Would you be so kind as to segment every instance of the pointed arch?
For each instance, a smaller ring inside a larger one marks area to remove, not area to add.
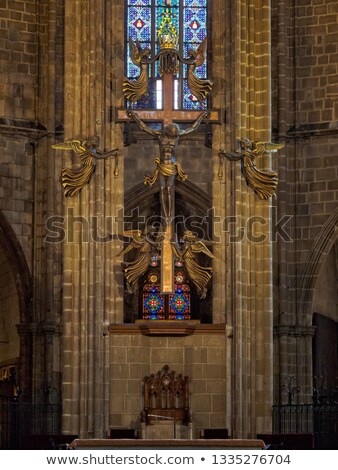
[[[2,212],[0,210],[0,244],[6,255],[11,269],[16,286],[18,294],[20,313],[20,323],[26,323],[31,321],[31,308],[32,290],[31,275],[25,255],[14,231]]]
[[[323,263],[330,251],[333,245],[338,238],[338,207],[327,220],[317,237],[310,251],[308,259],[301,282],[300,299],[299,308],[300,314],[306,324],[311,325],[313,313],[312,307],[315,288],[319,273]]]

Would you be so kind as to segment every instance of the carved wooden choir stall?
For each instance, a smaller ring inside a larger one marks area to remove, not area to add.
[[[152,438],[177,438],[192,439],[192,418],[189,403],[189,378],[170,369],[166,364],[162,369],[155,374],[143,378],[143,389],[144,407],[141,414],[141,439]]]

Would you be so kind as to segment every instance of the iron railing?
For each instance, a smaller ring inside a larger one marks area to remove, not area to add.
[[[23,445],[23,441],[26,436],[39,435],[52,435],[61,434],[61,406],[58,404],[45,404],[25,403],[9,398],[0,398],[0,449],[21,449]]]
[[[277,405],[273,406],[273,434],[305,434],[310,433],[314,435],[314,439],[315,449],[338,449],[338,404],[304,404],[300,405]]]
[[[61,434],[61,404],[46,404],[20,403],[20,401],[7,398],[0,398],[0,449],[21,449],[25,436],[44,435],[56,435]],[[273,434],[314,434],[315,449],[338,449],[338,404],[305,404],[301,405],[273,405]]]

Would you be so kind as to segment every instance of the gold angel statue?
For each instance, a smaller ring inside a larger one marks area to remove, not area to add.
[[[152,229],[151,225],[143,231],[135,229],[135,230],[124,231],[123,236],[132,238],[131,239],[130,243],[121,251],[119,255],[124,255],[133,250],[137,250],[138,252],[136,259],[134,261],[122,263],[123,270],[127,281],[128,289],[131,293],[132,288],[136,285],[140,277],[146,272],[150,265],[152,257],[154,254],[158,253],[158,243],[157,243],[150,239],[150,232]]]
[[[123,91],[125,98],[133,104],[143,96],[147,92],[148,88],[148,78],[149,76],[148,71],[149,63],[145,60],[147,60],[150,54],[150,49],[146,48],[142,49],[140,42],[138,40],[134,43],[131,37],[129,37],[130,52],[130,56],[133,63],[136,66],[140,69],[140,74],[136,81],[132,81],[124,77],[123,84]]]
[[[188,69],[187,80],[189,88],[191,92],[201,104],[207,96],[212,90],[213,83],[210,80],[198,78],[195,73],[195,69],[201,66],[205,61],[206,57],[207,37],[205,37],[196,51],[191,49],[188,51],[189,59],[194,59],[194,63],[189,65],[188,64]]]
[[[198,294],[201,299],[205,299],[207,292],[207,286],[212,277],[212,268],[200,266],[196,261],[196,254],[203,253],[210,258],[215,258],[215,257],[206,246],[205,242],[199,241],[192,231],[186,230],[182,236],[183,245],[182,249],[175,244],[172,245],[174,253],[178,259],[183,261],[189,277],[196,287]]]
[[[81,191],[86,184],[88,184],[95,170],[96,162],[97,159],[104,159],[113,155],[117,156],[118,148],[107,152],[103,152],[97,148],[99,142],[97,137],[79,140],[72,140],[53,145],[51,148],[65,150],[71,150],[78,154],[81,161],[81,165],[74,169],[65,168],[62,170],[60,179],[66,197],[75,195]]]
[[[275,194],[278,182],[278,173],[274,171],[264,171],[257,168],[256,163],[256,158],[266,153],[275,152],[284,147],[285,145],[266,142],[253,142],[248,139],[240,139],[240,150],[234,153],[221,150],[218,152],[220,157],[225,157],[232,161],[241,161],[241,166],[242,172],[247,183],[254,191],[260,199],[266,200]]]

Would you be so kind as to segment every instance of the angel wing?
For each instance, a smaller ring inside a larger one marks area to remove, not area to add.
[[[191,92],[201,104],[212,90],[213,83],[209,80],[201,79],[194,73],[196,68],[202,65],[205,61],[206,57],[207,37],[206,36],[201,43],[196,51],[190,50],[189,55],[191,59],[195,59],[194,63],[188,65],[188,72],[187,79],[189,88]]]
[[[72,150],[78,154],[80,155],[86,151],[86,147],[84,145],[83,141],[77,140],[70,140],[72,141],[68,141],[61,143],[52,145],[52,148],[56,149],[67,150]]]
[[[144,238],[142,236],[142,232],[139,230],[130,230],[128,231],[124,231],[123,234],[124,237],[128,237],[132,239],[130,243],[119,253],[119,256],[125,254],[129,252],[133,249],[137,249],[141,247],[144,242]]]
[[[207,41],[207,37],[205,37],[199,46],[196,51],[197,55],[196,60],[196,67],[202,66],[205,61],[206,57]]]
[[[134,43],[131,37],[129,37],[130,51],[130,57],[134,65],[140,68],[140,74],[136,81],[132,81],[125,77],[123,81],[123,91],[125,98],[133,104],[139,99],[147,92],[148,88],[148,69],[149,65],[146,63],[142,63],[142,58],[149,56],[149,48],[142,49],[141,45],[138,40]]]
[[[253,142],[252,145],[252,151],[257,155],[261,155],[265,153],[274,153],[283,148],[284,146],[283,144],[279,144],[267,142]]]
[[[138,39],[137,39],[135,44],[134,42],[130,36],[129,36],[130,56],[130,57],[132,61],[135,66],[140,67],[141,57],[142,59],[142,47]]]
[[[195,253],[203,253],[209,257],[214,259],[216,258],[202,241],[199,241],[191,245],[192,252]]]

